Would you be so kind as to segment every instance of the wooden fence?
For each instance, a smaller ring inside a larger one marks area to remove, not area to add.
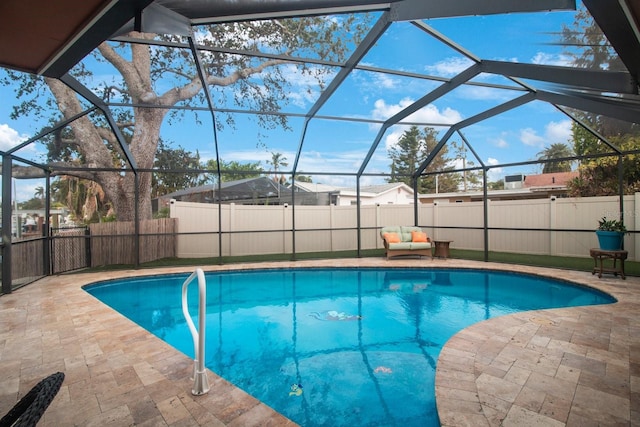
[[[90,224],[91,246],[91,267],[97,266],[121,264],[135,264],[136,260],[135,228],[133,222],[110,222],[110,223]],[[177,225],[177,219],[164,218],[140,222],[139,262],[143,263],[176,256],[176,249],[175,236]]]
[[[72,228],[64,228],[52,230],[51,257],[51,266],[53,274],[81,269],[88,266],[87,254],[88,236],[85,227],[74,227]]]
[[[12,245],[12,264],[11,269],[12,280],[15,284],[19,284],[23,282],[28,282],[44,275],[43,245],[46,243],[46,239],[32,239],[20,241]]]

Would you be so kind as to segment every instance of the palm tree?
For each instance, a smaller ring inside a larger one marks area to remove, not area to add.
[[[278,178],[278,170],[282,167],[287,167],[288,165],[287,159],[280,153],[271,152],[272,157],[271,162],[266,161],[273,166],[274,175],[273,179],[276,183],[281,184],[287,181],[282,175]],[[279,185],[278,187],[278,193],[279,191]]]
[[[35,192],[34,196],[39,199],[43,200],[45,196],[45,191],[43,187],[41,186],[39,186],[35,188]]]
[[[572,161],[570,160],[555,160],[558,159],[565,159],[574,155],[573,150],[567,145],[563,143],[554,143],[547,147],[542,151],[538,153],[538,161],[545,162],[542,173],[565,172],[571,171]]]

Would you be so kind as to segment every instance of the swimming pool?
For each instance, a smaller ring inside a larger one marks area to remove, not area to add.
[[[485,270],[348,268],[335,269],[256,270],[207,273],[207,322],[206,365],[210,369],[301,425],[308,426],[419,426],[439,426],[435,403],[434,382],[436,361],[443,344],[458,331],[481,320],[523,310],[610,303],[616,300],[597,290],[534,276]],[[181,310],[181,287],[188,274],[114,280],[86,286],[88,292],[192,358],[193,344]],[[188,297],[191,313],[197,313],[197,295],[193,289]]]

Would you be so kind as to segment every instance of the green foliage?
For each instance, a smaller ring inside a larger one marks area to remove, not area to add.
[[[24,210],[37,210],[44,209],[44,200],[38,197],[34,197],[22,203],[18,203],[18,208]]]
[[[490,190],[504,190],[504,181],[502,180],[498,180],[500,181],[487,182],[487,189]]]
[[[621,71],[626,69],[619,57],[597,24],[584,5],[581,5],[580,9],[576,13],[574,21],[571,26],[563,25],[561,36],[561,41],[565,46],[565,54],[572,56],[574,65],[578,67],[596,70],[604,70]]]
[[[168,207],[164,207],[162,208],[161,208],[153,215],[154,219],[167,218],[171,217],[170,216],[170,208]]]
[[[159,170],[152,175],[152,196],[154,198],[177,191],[182,189],[195,187],[204,184],[205,180],[201,176],[199,170],[202,168],[200,162],[200,157],[198,151],[194,154],[179,146],[178,148],[170,148],[160,140],[153,168]]]
[[[573,151],[569,146],[563,143],[553,143],[542,151],[538,153],[538,161],[545,161],[542,173],[569,172],[572,168],[572,161],[568,160],[557,160],[560,159],[567,158],[573,156]]]
[[[312,183],[313,181],[311,176],[300,175],[296,175],[295,178],[296,181],[301,182],[308,183]]]
[[[456,141],[451,141],[450,143],[455,150],[455,159],[459,161],[463,170],[461,173],[462,188],[464,192],[470,189],[481,189],[483,183],[481,170],[475,170],[469,171],[463,169],[472,168],[476,166],[474,161],[467,159],[467,151],[464,142],[457,143]]]
[[[221,181],[225,182],[243,179],[259,177],[264,172],[259,161],[255,162],[242,163],[235,161],[226,162],[222,160],[220,161]],[[206,162],[205,169],[213,172],[207,176],[207,182],[215,182],[217,167],[217,163],[215,159],[211,159]]]
[[[595,196],[616,195],[620,194],[619,179],[619,156],[606,156],[583,160],[578,168],[579,177],[571,181],[568,186],[570,196],[580,196],[584,197]],[[639,158],[637,153],[640,148],[640,136],[625,135],[625,136],[611,138],[611,142],[618,146],[620,150],[630,152],[622,157],[622,192],[627,195],[640,191],[640,175]]]
[[[584,6],[581,6],[572,25],[563,27],[561,42],[565,44],[565,53],[573,58],[573,64],[577,67],[596,70],[626,71],[624,65]],[[573,196],[588,196],[617,195],[620,191],[618,162],[619,157],[614,155],[606,157],[590,157],[582,161],[578,168],[580,175],[569,184],[569,194]],[[599,134],[620,151],[631,151],[632,153],[640,147],[640,125],[582,111],[573,111],[574,116]],[[590,156],[607,153],[615,153],[615,150],[580,124],[574,123],[572,129],[573,148],[576,156]],[[640,190],[640,168],[638,167],[637,154],[625,154],[622,162],[623,180],[622,185],[624,194],[630,194]]]
[[[412,176],[426,159],[437,144],[437,130],[426,126],[422,131],[416,126],[412,127],[403,133],[397,144],[389,149],[389,155],[392,161],[391,166],[391,175],[387,182],[403,182],[413,188]],[[439,175],[437,179],[435,175],[423,175],[418,181],[417,192],[422,193],[449,192],[457,190],[461,179],[459,174],[449,173]],[[449,160],[446,156],[448,150],[446,144],[436,156],[424,172],[426,173],[439,171],[443,172],[454,169],[449,165]]]
[[[626,233],[627,231],[626,227],[622,221],[613,219],[610,220],[603,216],[598,222],[598,230],[603,231],[610,231]]]

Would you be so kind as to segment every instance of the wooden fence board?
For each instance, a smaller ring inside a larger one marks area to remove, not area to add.
[[[90,224],[91,242],[91,266],[97,266],[123,264],[135,264],[136,260],[135,251],[135,230],[133,222],[110,222],[110,223]],[[169,257],[174,257],[176,252],[176,241],[175,236],[177,219],[164,218],[152,220],[141,221],[139,229],[140,235],[139,262],[143,263]]]

